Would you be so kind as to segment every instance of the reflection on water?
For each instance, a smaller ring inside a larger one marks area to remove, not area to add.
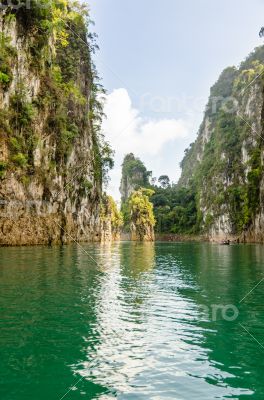
[[[122,398],[124,393],[131,398],[175,398],[176,395],[183,396],[187,386],[189,395],[198,396],[203,393],[203,399],[253,393],[247,389],[227,387],[225,382],[236,376],[221,368],[222,364],[210,358],[211,349],[206,346],[206,336],[210,333],[216,334],[217,330],[197,326],[203,317],[199,307],[190,294],[200,292],[192,271],[187,271],[188,262],[173,253],[167,252],[165,258],[162,254],[158,258],[162,266],[158,274],[152,272],[155,268],[155,247],[153,243],[139,244],[133,243],[128,245],[116,245],[114,253],[115,267],[105,268],[107,277],[101,285],[96,308],[97,320],[96,330],[100,338],[96,347],[90,345],[87,337],[87,359],[76,368],[80,374],[109,389],[111,396]],[[210,261],[223,257],[225,268],[230,266],[230,254],[222,248],[202,248],[197,255],[198,268],[205,273],[210,267]],[[184,267],[184,271],[176,268],[180,265]],[[216,382],[217,386],[210,386],[211,382]],[[182,295],[187,290],[190,296]],[[106,398],[104,393],[97,398]],[[107,254],[104,247],[103,254]]]
[[[245,296],[264,276],[263,263],[264,246],[221,246],[208,244],[176,243],[114,243],[101,245],[83,245],[90,257],[78,246],[0,249],[1,330],[0,345],[1,356],[0,373],[1,378],[0,393],[3,400],[59,399],[65,395],[64,399],[183,399],[264,398],[264,385],[262,377],[263,355],[261,347],[240,326],[244,325],[261,343],[264,328],[263,307],[263,286],[257,286],[253,293]],[[235,304],[239,309],[239,319],[231,322],[218,318],[214,322],[206,310],[215,304]]]
[[[142,245],[133,244],[125,247],[119,244],[101,248],[99,254],[103,254],[102,261],[108,252],[108,260],[114,259],[115,263],[105,263],[104,271],[106,275],[102,281],[98,293],[96,306],[97,324],[95,328],[100,338],[97,345],[89,344],[91,338],[87,337],[87,360],[79,365],[79,371],[83,376],[92,377],[95,382],[112,389],[113,393],[120,392],[125,392],[129,393],[133,378],[142,373],[147,366],[148,360],[146,356],[148,349],[146,339],[146,325],[147,320],[146,303],[150,296],[149,289],[152,279],[143,278],[144,273],[152,270],[154,265],[155,251],[153,242]]]

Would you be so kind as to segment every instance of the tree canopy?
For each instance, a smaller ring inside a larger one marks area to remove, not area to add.
[[[161,187],[165,189],[166,188],[170,185],[170,178],[166,175],[161,175],[158,179],[159,184],[160,182]]]

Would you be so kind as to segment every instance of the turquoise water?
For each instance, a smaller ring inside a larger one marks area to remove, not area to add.
[[[0,248],[0,310],[1,314],[0,357],[0,400],[121,399],[233,399],[264,399],[264,316],[263,312],[264,282],[259,283],[264,276],[264,247],[256,245],[221,246],[204,243],[174,243],[138,244],[125,242],[106,246],[83,244],[84,250],[76,245],[61,247]]]

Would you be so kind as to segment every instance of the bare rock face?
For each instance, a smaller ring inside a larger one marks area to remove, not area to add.
[[[152,242],[155,241],[155,237],[154,228],[151,224],[145,223],[144,225],[138,226],[132,222],[130,226],[131,233],[131,237],[130,237],[132,241],[148,242]]]
[[[17,11],[8,8],[0,13],[1,47],[0,52],[2,71],[0,86],[0,245],[20,245],[62,243],[74,241],[100,240],[101,234],[100,209],[102,173],[98,141],[95,126],[97,101],[95,97],[93,75],[90,58],[89,44],[85,44],[86,40],[86,29],[84,24],[75,22],[73,13],[68,21],[72,29],[56,27],[56,31],[47,29],[43,35],[43,26],[41,18],[36,11],[30,25],[26,21],[28,11],[21,9]],[[68,19],[68,11],[65,7],[64,19]],[[76,10],[76,21],[81,19]]]

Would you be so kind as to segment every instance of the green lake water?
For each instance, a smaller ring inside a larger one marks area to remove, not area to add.
[[[240,245],[222,246],[205,243],[154,243],[139,244],[124,242],[105,246],[84,244],[83,249],[76,245],[57,247],[0,248],[0,400],[19,400],[136,399],[140,400],[181,399],[264,399],[264,315],[263,311],[264,281],[259,283],[264,277],[264,245]]]

